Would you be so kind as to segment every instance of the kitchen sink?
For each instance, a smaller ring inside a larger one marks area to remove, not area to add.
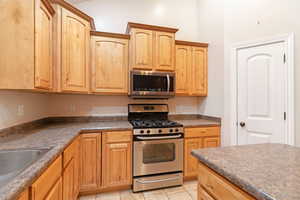
[[[0,188],[2,187],[33,163],[50,150],[51,149],[19,149],[17,150],[0,150]]]

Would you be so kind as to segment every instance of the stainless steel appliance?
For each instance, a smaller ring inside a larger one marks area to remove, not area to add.
[[[133,126],[134,137],[133,152],[133,191],[135,192],[172,186],[182,185],[183,181],[182,170],[183,172],[183,129],[182,125],[176,122],[168,120],[168,106],[165,104],[131,104],[128,106],[129,112],[128,117],[130,122]]]
[[[132,70],[130,73],[130,97],[135,98],[167,98],[174,97],[175,95],[175,73],[173,72],[160,72],[148,71],[136,70]]]

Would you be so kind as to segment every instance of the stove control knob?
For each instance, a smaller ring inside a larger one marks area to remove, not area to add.
[[[140,130],[140,133],[143,134],[144,132],[144,130]]]
[[[150,130],[147,130],[147,134],[150,134]]]
[[[169,129],[169,132],[172,133],[173,131],[173,129]]]
[[[175,129],[175,132],[178,132],[179,130],[180,129]]]
[[[162,133],[162,130],[160,129],[157,131],[160,133]]]

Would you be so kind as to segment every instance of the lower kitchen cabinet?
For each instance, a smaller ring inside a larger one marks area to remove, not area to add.
[[[64,165],[63,174],[63,199],[66,200],[76,200],[78,196],[79,192],[79,142],[79,138],[77,138],[66,149],[63,153],[63,167]]]
[[[31,190],[31,200],[61,200],[62,198],[62,182],[61,178],[62,170],[62,156],[59,156],[46,170],[32,185],[30,188]]]
[[[214,198],[209,194],[204,190],[206,189],[203,189],[199,184],[198,187],[198,200],[214,200]]]
[[[212,147],[216,147],[220,146],[220,128],[221,127],[218,126],[214,127],[201,127],[189,128],[185,128],[185,138],[184,143],[185,148],[184,157],[184,178],[187,179],[195,179],[197,176],[198,163],[197,159],[192,156],[191,153],[192,150],[196,149]]]
[[[81,153],[80,160],[80,192],[94,191],[100,188],[101,186],[101,158],[102,160],[101,151],[101,133],[90,133],[86,134],[82,134],[80,140],[80,155]]]
[[[103,158],[102,164],[103,162],[102,171],[103,183],[103,187],[107,188],[109,187],[124,186],[132,184],[132,131],[118,131],[114,132],[103,132],[102,150]]]

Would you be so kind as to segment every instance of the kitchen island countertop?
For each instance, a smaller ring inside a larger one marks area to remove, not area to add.
[[[259,200],[300,200],[300,148],[288,145],[280,144],[257,144],[255,145],[250,145],[215,148],[193,150],[192,155],[196,157],[199,161],[235,185]]]

